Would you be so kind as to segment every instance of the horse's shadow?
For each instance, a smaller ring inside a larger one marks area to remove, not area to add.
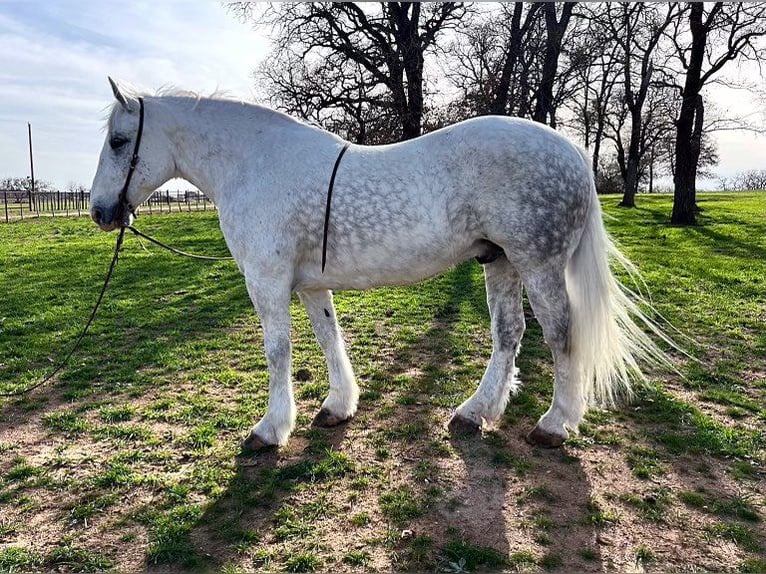
[[[579,461],[563,451],[544,451],[524,443],[523,434],[534,422],[534,414],[481,436],[450,436],[445,425],[457,400],[443,387],[441,400],[434,400],[453,356],[465,342],[452,334],[463,304],[484,312],[486,308],[469,268],[462,266],[451,272],[451,289],[441,305],[433,311],[432,324],[417,338],[394,351],[382,377],[390,381],[414,372],[405,388],[391,390],[390,414],[380,415],[386,406],[362,401],[357,417],[347,425],[333,429],[299,429],[287,449],[238,458],[237,470],[222,495],[205,511],[189,537],[198,555],[210,557],[218,565],[241,562],[249,568],[274,568],[270,549],[281,546],[284,551],[313,524],[301,523],[301,509],[330,493],[343,508],[332,517],[318,516],[322,533],[317,552],[327,554],[327,531],[337,539],[332,544],[337,562],[333,568],[353,569],[352,565],[340,561],[343,554],[362,547],[375,554],[365,569],[421,570],[426,569],[521,567],[548,559],[553,567],[561,558],[581,571],[602,569],[595,527],[582,519],[590,500],[590,486]],[[407,492],[419,507],[404,522],[382,515],[381,498],[388,492]],[[350,453],[357,467],[349,472],[321,470],[338,453]],[[383,473],[383,480],[371,489],[353,493],[352,482],[371,474],[371,469]],[[370,447],[382,435],[390,439],[391,453],[375,461]],[[353,513],[372,515],[379,524],[362,526],[350,524]],[[529,547],[542,545],[549,551],[547,556],[532,555]],[[588,560],[577,557],[583,548],[589,548]],[[532,338],[540,338],[539,329],[531,329]]]

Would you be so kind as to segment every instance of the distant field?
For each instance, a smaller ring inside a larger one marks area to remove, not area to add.
[[[634,403],[613,411],[592,410],[578,435],[556,452],[532,448],[522,440],[549,403],[552,390],[551,359],[538,325],[527,308],[527,329],[518,362],[524,387],[510,403],[501,424],[481,437],[453,438],[445,430],[451,411],[474,390],[492,350],[481,267],[469,262],[414,287],[337,294],[335,302],[362,392],[359,415],[345,427],[332,430],[312,429],[309,424],[328,388],[326,368],[303,308],[293,303],[293,370],[305,369],[306,380],[295,383],[301,416],[289,447],[256,456],[239,456],[239,442],[265,409],[267,381],[261,331],[235,264],[185,260],[128,239],[103,308],[82,348],[54,385],[21,399],[0,400],[0,570],[119,571],[210,569],[242,571],[494,570],[571,572],[701,570],[760,572],[766,570],[766,193],[710,194],[700,194],[700,227],[667,227],[671,196],[638,196],[635,211],[616,208],[618,197],[603,197],[609,230],[644,274],[656,309],[695,342],[677,336],[701,364],[673,355],[683,376],[654,372],[651,387],[640,389]],[[85,218],[57,218],[0,224],[0,391],[23,387],[39,379],[69,347],[95,299],[110,257],[115,234],[102,234]],[[140,217],[138,227],[184,249],[215,255],[226,252],[214,212]]]

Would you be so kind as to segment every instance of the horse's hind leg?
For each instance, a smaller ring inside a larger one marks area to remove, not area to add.
[[[450,430],[478,431],[483,419],[489,422],[497,420],[503,413],[511,393],[518,384],[515,378],[515,359],[525,327],[522,303],[522,284],[519,274],[505,256],[501,256],[484,267],[488,306],[490,310],[493,345],[492,355],[485,373],[476,392],[457,409],[449,425]]]
[[[314,421],[315,426],[334,426],[351,418],[356,412],[359,392],[345,348],[340,329],[337,322],[331,290],[308,290],[299,292],[299,296],[306,309],[316,336],[327,361],[330,386],[330,391]]]
[[[530,302],[536,317],[542,328],[545,339],[553,354],[555,375],[553,399],[550,408],[540,419],[528,438],[532,443],[549,448],[560,446],[568,436],[567,428],[576,429],[585,411],[586,406],[582,394],[578,373],[573,370],[570,358],[569,336],[570,314],[569,298],[566,288],[564,262],[552,260],[544,267],[524,275],[524,282]]]

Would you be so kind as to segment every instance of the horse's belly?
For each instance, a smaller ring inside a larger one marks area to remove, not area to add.
[[[416,247],[403,243],[395,249],[388,249],[381,245],[365,249],[349,250],[337,250],[333,255],[329,251],[324,274],[314,265],[303,265],[296,272],[296,289],[323,288],[337,290],[349,289],[360,290],[383,286],[391,286],[412,284],[436,275],[452,266],[474,257],[480,257],[488,252],[486,242],[479,240],[466,242],[460,245],[434,245],[430,248]]]

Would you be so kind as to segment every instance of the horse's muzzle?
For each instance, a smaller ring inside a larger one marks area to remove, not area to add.
[[[116,203],[114,206],[108,207],[101,205],[96,205],[91,208],[91,217],[96,224],[104,231],[111,231],[120,227],[121,223],[119,220],[120,212],[119,206]]]

